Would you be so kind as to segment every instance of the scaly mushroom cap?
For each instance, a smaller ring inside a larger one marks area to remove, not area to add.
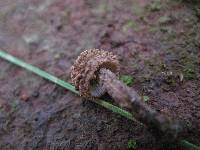
[[[119,62],[116,55],[114,55],[110,52],[102,50],[94,49],[90,49],[92,50],[86,50],[80,54],[80,55],[75,62],[75,63],[71,68],[71,79],[77,90],[79,90],[81,96],[86,97],[98,97],[104,94],[106,90],[102,88],[101,83],[99,83],[99,79],[98,75],[101,68],[105,68],[108,69],[117,74],[119,69]]]

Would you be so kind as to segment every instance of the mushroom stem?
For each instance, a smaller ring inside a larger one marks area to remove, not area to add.
[[[146,104],[142,101],[141,97],[138,95],[136,91],[130,88],[118,80],[117,76],[114,73],[107,69],[102,68],[99,72],[100,72],[99,77],[100,81],[99,81],[103,86],[109,95],[120,105],[130,110],[134,115],[136,119],[137,119],[149,127],[153,129],[157,129],[166,135],[173,139],[175,139],[178,137],[178,133],[181,131],[181,127],[178,122],[166,116],[151,108]]]

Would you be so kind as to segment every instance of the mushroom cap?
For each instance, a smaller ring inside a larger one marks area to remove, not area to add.
[[[118,74],[119,68],[119,62],[117,56],[110,52],[102,50],[96,49],[89,49],[91,50],[86,50],[82,52],[75,62],[73,66],[71,68],[71,76],[72,82],[75,86],[77,90],[79,90],[80,95],[87,98],[90,97],[98,97],[104,94],[105,93],[105,89],[104,89],[99,81],[99,71],[101,68],[105,68],[110,70],[115,73]]]

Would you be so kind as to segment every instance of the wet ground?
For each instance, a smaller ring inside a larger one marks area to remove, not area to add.
[[[200,5],[186,1],[170,0],[163,1],[157,0],[127,0],[123,1],[115,0],[102,1],[82,0],[0,0],[0,49],[10,53],[67,81],[70,81],[70,67],[79,54],[85,49],[96,48],[111,51],[119,56],[121,64],[120,74],[134,76],[134,82],[131,86],[137,90],[141,95],[149,97],[148,104],[158,111],[184,122],[187,132],[183,137],[194,144],[200,145],[200,31]],[[181,149],[179,144],[168,145],[163,140],[157,139],[146,128],[135,122],[130,121],[103,108],[89,101],[85,101],[78,96],[35,75],[0,59],[0,149],[4,150],[13,149],[72,149],[79,150],[97,149],[101,150],[108,149],[128,149],[136,143],[136,148],[144,150],[151,149]]]

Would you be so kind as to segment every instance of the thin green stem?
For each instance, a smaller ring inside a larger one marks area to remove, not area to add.
[[[50,81],[67,89],[74,93],[78,94],[78,91],[75,90],[75,87],[68,83],[44,71],[32,65],[28,64],[21,60],[5,52],[1,51],[0,52],[0,57],[16,65],[26,69],[27,70],[32,72]]]
[[[74,86],[69,83],[62,80],[40,69],[21,60],[5,52],[0,50],[0,58],[1,58],[10,62],[25,69],[38,75],[62,87],[63,87],[68,90],[76,94],[80,94],[79,93],[75,88]],[[131,120],[136,121],[136,120],[133,115],[129,112],[111,104],[112,103],[107,102],[103,100],[97,99],[99,100],[92,100],[96,103],[111,111],[120,115],[126,118]],[[189,150],[200,150],[200,147],[197,146],[185,140],[180,141],[180,143],[183,147],[184,147]]]
[[[188,150],[200,150],[200,147],[197,146],[191,143],[186,140],[181,140],[180,143],[182,146],[183,147]]]

